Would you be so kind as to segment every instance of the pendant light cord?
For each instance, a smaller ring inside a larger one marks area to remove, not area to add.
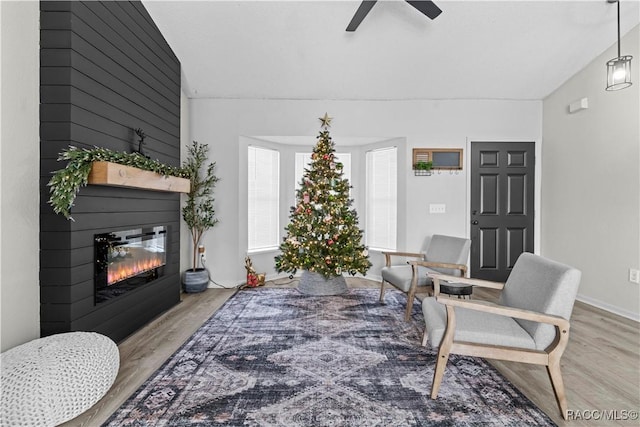
[[[622,57],[621,56],[620,37],[620,0],[618,0],[617,3],[617,20],[618,40],[618,58]]]

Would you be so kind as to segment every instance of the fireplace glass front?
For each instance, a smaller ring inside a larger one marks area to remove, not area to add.
[[[97,304],[111,299],[152,281],[163,275],[166,262],[166,239],[167,231],[165,226],[157,226],[155,227],[142,228],[98,234],[94,236],[95,250],[95,272],[94,276],[95,288],[95,303]]]

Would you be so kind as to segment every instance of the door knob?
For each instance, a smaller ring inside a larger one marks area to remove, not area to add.
[[[478,221],[477,220],[473,220],[475,221],[472,221],[472,225],[478,225]]]

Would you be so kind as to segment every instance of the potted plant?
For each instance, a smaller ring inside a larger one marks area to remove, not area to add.
[[[215,217],[213,190],[219,178],[214,174],[215,162],[210,163],[205,167],[209,148],[207,144],[200,144],[194,140],[192,145],[188,149],[187,158],[183,164],[183,170],[188,173],[191,183],[190,191],[187,195],[186,203],[182,209],[182,217],[188,227],[191,234],[193,248],[192,268],[185,271],[183,275],[183,285],[185,292],[202,292],[208,287],[209,279],[208,271],[204,268],[198,268],[198,250],[202,237],[207,230],[215,226],[218,221]]]
[[[430,161],[419,161],[415,163],[413,168],[415,176],[427,176],[431,175],[431,170],[434,164]]]

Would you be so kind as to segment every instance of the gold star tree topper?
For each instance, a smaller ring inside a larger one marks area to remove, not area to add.
[[[326,129],[330,127],[331,125],[332,116],[330,118],[326,112],[324,116],[319,118],[322,124],[321,123],[321,128]]]

